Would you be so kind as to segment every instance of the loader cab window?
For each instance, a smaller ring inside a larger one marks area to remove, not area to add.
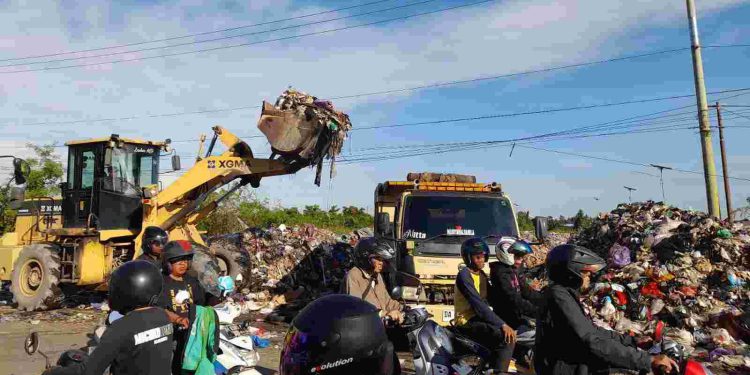
[[[96,160],[94,151],[84,151],[82,154],[81,164],[82,162],[81,177],[81,189],[89,189],[93,187],[95,174]]]
[[[129,195],[138,195],[141,187],[157,183],[156,179],[158,168],[158,148],[154,147],[149,147],[138,145],[126,144],[121,147],[113,148],[107,148],[105,151],[105,166],[104,170],[105,176],[104,188],[107,190]]]

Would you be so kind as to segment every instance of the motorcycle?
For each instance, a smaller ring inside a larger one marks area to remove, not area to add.
[[[45,358],[45,372],[53,368],[47,355],[39,349],[40,341],[39,336],[37,332],[31,332],[26,338],[24,342],[24,349],[28,356],[33,356],[36,352]],[[67,350],[67,351],[62,352],[55,366],[67,367],[85,362],[88,358],[88,354],[86,352],[79,350]]]
[[[665,324],[660,321],[656,326],[653,338],[654,343],[653,347],[649,350],[649,354],[664,354],[678,363],[679,367],[668,373],[663,366],[656,371],[657,375],[714,375],[703,363],[689,358],[685,350],[684,346],[676,342],[665,337],[667,328]]]
[[[477,375],[485,373],[487,369],[491,353],[489,349],[467,337],[463,336],[452,327],[442,327],[435,322],[425,308],[420,306],[405,309],[403,321],[401,325],[407,332],[407,337],[414,364],[416,375]],[[520,353],[527,354],[526,363],[533,363],[532,356],[535,337],[533,330],[526,332],[518,337],[516,344]],[[421,288],[421,282],[416,278],[407,274],[402,274],[402,280],[412,280],[403,285]],[[401,295],[401,287],[396,287],[391,294],[397,297]],[[527,369],[523,371],[519,368],[519,372],[528,372],[533,373],[533,369]]]
[[[252,339],[248,336],[235,336],[227,326],[222,326],[219,331],[220,333],[220,340],[219,345],[221,354],[218,355],[214,364],[216,375],[261,375],[253,368],[259,360],[259,354],[255,351]]]

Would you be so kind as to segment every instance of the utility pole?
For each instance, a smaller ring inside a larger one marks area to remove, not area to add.
[[[702,61],[694,0],[686,0],[687,9],[691,38],[691,45],[696,93],[700,128],[700,136],[707,198],[708,210],[709,215],[716,218],[720,217],[720,210],[716,177],[716,173],[712,145],[705,86]]]
[[[632,191],[638,190],[636,188],[628,187],[629,186],[624,186],[624,188],[628,190],[629,194],[629,202],[632,203]]]
[[[652,164],[650,164],[651,166],[659,169],[660,173],[660,183],[662,192],[663,200],[666,204],[665,192],[664,188],[663,175],[663,170],[666,169],[670,170],[673,168],[669,167],[660,165]]]
[[[723,134],[723,125],[721,113],[721,107],[719,102],[716,102],[715,106],[716,110],[720,141],[720,147],[722,163],[722,169],[725,192],[726,205],[727,211],[727,218],[730,225],[733,223],[733,213],[731,195],[731,190],[729,182],[728,167],[727,163],[725,146]]]

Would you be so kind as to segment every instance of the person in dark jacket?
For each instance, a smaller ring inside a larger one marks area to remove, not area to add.
[[[460,333],[476,341],[490,350],[492,355],[489,364],[494,372],[507,372],[515,346],[516,332],[492,311],[487,301],[488,285],[488,279],[483,269],[489,255],[489,248],[485,241],[480,238],[472,238],[463,242],[461,249],[461,254],[466,266],[460,270],[456,278],[454,292],[455,325]]]
[[[154,306],[163,288],[163,282],[159,270],[148,262],[136,260],[122,265],[113,272],[109,281],[109,303],[112,309],[123,316],[111,323],[104,332],[99,343],[87,359],[79,363],[70,363],[66,366],[53,368],[45,371],[43,375],[102,375],[108,367],[107,374],[122,375],[162,375],[170,373],[170,363],[172,359],[173,327],[163,309]]]
[[[595,326],[592,321],[586,314],[580,302],[580,292],[588,288],[591,275],[603,269],[606,264],[604,260],[586,248],[570,244],[556,246],[548,255],[546,265],[549,278],[551,283],[544,293],[545,303],[537,320],[536,337],[535,369],[537,375],[584,375],[598,373],[605,373],[611,369],[626,369],[645,372],[662,366],[666,367],[667,373],[678,366],[674,361],[663,355],[651,356],[646,352],[637,348],[633,337],[623,335]]]
[[[161,255],[165,246],[168,241],[168,235],[166,231],[156,226],[150,226],[145,228],[141,243],[142,253],[136,260],[144,260],[154,264],[157,268],[161,268],[162,264]]]
[[[492,285],[490,302],[494,312],[510,326],[519,333],[530,330],[524,317],[536,318],[543,300],[541,294],[535,291],[527,284],[525,278],[517,272],[522,264],[523,257],[532,253],[532,249],[526,242],[509,238],[502,238],[496,246],[496,256],[499,261],[490,263],[490,278]]]

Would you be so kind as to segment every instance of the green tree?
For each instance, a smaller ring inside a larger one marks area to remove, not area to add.
[[[591,218],[586,215],[585,214],[582,209],[579,209],[579,210],[574,218],[574,229],[579,230],[586,227],[591,224],[592,220]]]
[[[30,173],[27,179],[26,193],[26,197],[30,198],[46,196],[56,196],[60,194],[59,184],[62,180],[64,172],[59,156],[54,153],[54,144],[40,146],[30,144],[26,145],[34,151],[35,156],[25,160],[30,166]]]

